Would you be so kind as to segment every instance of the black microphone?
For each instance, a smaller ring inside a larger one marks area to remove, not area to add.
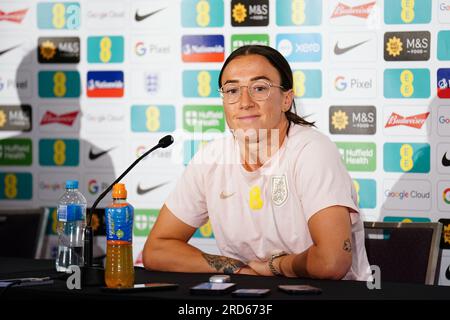
[[[85,228],[84,249],[84,267],[92,267],[93,249],[93,233],[91,223],[93,214],[98,204],[111,190],[116,183],[117,183],[126,175],[144,158],[149,154],[155,150],[159,148],[166,148],[171,145],[175,141],[171,135],[167,135],[160,139],[157,145],[152,148],[144,153],[129,166],[104,192],[103,191],[100,195],[95,201],[90,210],[88,222]]]

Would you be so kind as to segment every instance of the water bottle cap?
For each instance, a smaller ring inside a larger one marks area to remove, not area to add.
[[[66,183],[66,189],[77,189],[78,187],[78,181],[76,180],[67,180]]]
[[[118,183],[114,185],[112,191],[112,195],[113,199],[126,199],[127,197],[127,192],[125,186],[125,184],[119,183]]]

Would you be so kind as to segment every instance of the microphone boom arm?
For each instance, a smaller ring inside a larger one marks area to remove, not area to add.
[[[91,223],[93,214],[99,202],[110,192],[114,185],[120,181],[124,176],[128,174],[130,170],[134,168],[139,162],[149,154],[155,150],[159,148],[166,148],[174,142],[172,135],[168,135],[159,140],[158,144],[143,154],[130,165],[105,191],[103,191],[100,195],[95,201],[90,210],[89,219],[85,229],[84,250],[85,266],[90,267],[92,266],[93,250],[93,233]]]

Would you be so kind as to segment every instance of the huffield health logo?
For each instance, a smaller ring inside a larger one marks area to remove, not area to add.
[[[304,25],[302,26],[320,25],[322,21],[322,0],[278,0],[276,3],[276,24],[279,26],[297,26]]]
[[[40,37],[38,41],[38,59],[39,63],[78,63],[80,60],[80,39],[77,37]]]
[[[331,106],[329,110],[329,131],[333,134],[363,134],[372,135],[376,133],[376,108],[373,106]]]
[[[223,0],[183,0],[181,4],[181,11],[182,27],[195,27],[199,28],[214,27],[223,27],[224,23],[224,5]]]
[[[322,94],[322,74],[320,70],[301,70],[293,70],[293,89],[295,97],[307,99],[314,99],[321,98]]]
[[[430,74],[429,69],[386,69],[384,72],[384,97],[387,98],[430,98]]]
[[[431,43],[430,32],[426,31],[409,31],[407,32],[386,32],[384,36],[384,59],[387,61],[427,61],[430,57],[430,47]]]
[[[149,233],[153,227],[155,223],[159,213],[159,209],[134,209],[134,217],[135,221],[134,222],[133,235],[138,236],[147,237]]]
[[[262,45],[269,46],[269,35],[267,34],[233,34],[231,37],[231,51],[233,51],[240,47],[247,45]]]
[[[384,19],[386,24],[425,24],[431,22],[431,4],[432,0],[384,0]]]
[[[32,199],[32,189],[33,183],[32,174],[27,172],[0,172],[0,200],[28,200]]]
[[[269,23],[269,0],[231,0],[231,22],[232,26],[238,27],[243,26],[267,26]]]
[[[376,205],[377,194],[376,181],[372,179],[354,179],[353,182],[354,186],[357,196],[358,207],[362,209],[366,208],[371,209],[375,209]]]
[[[28,166],[32,164],[32,143],[31,139],[19,138],[8,139],[0,140],[0,165],[5,166]]]
[[[195,238],[209,238],[214,239],[214,235],[209,219],[208,222],[204,224],[204,225],[197,229],[193,236]]]
[[[131,128],[133,132],[173,132],[175,129],[175,107],[172,105],[133,105],[131,109]]]
[[[428,173],[430,170],[430,145],[427,143],[385,143],[383,147],[383,156],[384,171],[389,172],[414,173]]]
[[[219,70],[185,70],[182,75],[183,83],[183,97],[202,98],[219,98],[220,96],[218,89],[218,82]]]
[[[343,161],[346,166],[347,170],[351,171],[364,172],[371,172],[376,170],[376,144],[368,142],[335,142],[341,155]]]
[[[32,113],[30,105],[0,105],[0,131],[31,131],[32,125]]]
[[[186,105],[183,109],[183,128],[188,132],[224,132],[225,128],[224,112],[222,106],[208,105]]]

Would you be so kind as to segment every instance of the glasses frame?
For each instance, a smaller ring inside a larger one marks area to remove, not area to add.
[[[229,104],[233,104],[238,102],[240,100],[242,93],[241,88],[243,87],[247,87],[247,90],[250,97],[256,101],[263,101],[267,100],[270,96],[271,90],[270,90],[272,87],[276,87],[284,90],[286,89],[282,86],[273,84],[269,81],[261,79],[256,80],[251,81],[249,81],[254,83],[258,82],[262,82],[268,85],[269,86],[269,92],[266,98],[262,99],[255,99],[250,91],[250,84],[238,86],[239,88],[239,95],[236,101],[232,102],[230,102],[226,101],[225,95],[223,89],[223,87],[228,84],[226,84],[219,88],[218,90],[220,94],[221,98]]]

